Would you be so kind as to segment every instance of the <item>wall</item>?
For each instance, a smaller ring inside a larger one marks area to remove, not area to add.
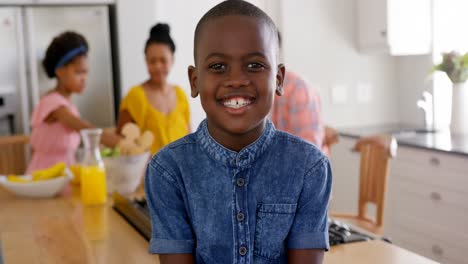
[[[116,0],[117,8],[118,46],[119,52],[121,87],[121,95],[125,96],[128,91],[133,85],[138,84],[147,79],[147,72],[144,57],[144,44],[148,36],[150,27],[156,20],[156,1],[152,0]]]
[[[322,106],[326,122],[337,127],[354,126],[398,122],[400,116],[397,106],[398,92],[395,65],[395,59],[385,54],[377,55],[360,54],[356,49],[356,19],[356,0],[295,0],[291,1],[269,0],[252,0],[251,2],[262,8],[270,14],[282,31],[284,41],[283,50],[286,67],[304,76],[318,91],[322,99]],[[129,0],[118,0],[119,12],[119,28],[122,89],[123,96],[129,87],[146,79],[147,75],[142,49],[151,26],[157,22],[165,22],[171,25],[172,34],[177,46],[174,67],[169,77],[170,82],[181,85],[189,95],[189,84],[187,76],[187,66],[193,64],[193,33],[197,22],[208,9],[221,1],[217,0],[189,1],[180,0],[166,1],[139,0],[137,6]],[[197,98],[190,98],[192,114],[192,129],[196,128],[205,115]],[[369,102],[358,102],[356,92],[358,84],[369,84],[371,89]],[[333,103],[331,97],[332,87],[344,87],[347,97],[345,103]]]
[[[190,101],[191,114],[192,114],[191,122],[192,130],[196,129],[198,125],[205,116],[198,98],[190,98],[190,88],[187,70],[189,65],[193,65],[193,41],[194,31],[197,23],[204,13],[219,2],[215,0],[194,1],[174,0],[170,1],[158,0],[156,10],[157,22],[161,22],[168,23],[171,27],[171,34],[176,44],[175,63],[169,77],[169,81],[183,87]]]
[[[429,71],[432,66],[432,55],[421,55],[417,56],[396,57],[396,70],[398,93],[398,100],[397,104],[399,112],[399,118],[401,123],[419,126],[424,126],[424,115],[423,111],[417,108],[416,104],[417,100],[422,99],[422,95],[423,91],[428,91],[432,94],[433,93],[431,76],[429,75]]]
[[[170,24],[171,28],[171,33],[176,45],[175,63],[169,77],[169,81],[182,86],[189,97],[192,116],[191,122],[192,130],[196,129],[199,123],[205,118],[205,114],[202,108],[198,98],[191,98],[187,70],[188,66],[193,64],[193,42],[195,27],[201,17],[211,8],[222,1],[219,0],[203,0],[197,1],[175,0],[170,1],[158,0],[156,7],[156,12],[157,22],[162,22]],[[276,4],[277,0],[251,0],[250,2],[264,9],[268,12],[272,11],[272,16],[278,18],[279,15]]]
[[[281,1],[282,19],[282,27],[284,38],[283,49],[286,67],[303,75],[319,93],[322,99],[322,105],[325,121],[329,124],[338,127],[367,125],[398,122],[397,98],[398,92],[395,71],[395,59],[385,54],[379,55],[368,55],[359,53],[356,49],[356,0],[297,0],[295,1]],[[361,84],[370,85],[370,100],[366,102],[358,102],[357,95],[357,86]],[[332,103],[332,87],[341,87],[340,91],[345,90],[347,95],[344,103]]]

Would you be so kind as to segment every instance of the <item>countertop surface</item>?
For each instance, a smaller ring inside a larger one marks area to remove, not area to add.
[[[454,134],[447,131],[441,131],[427,132],[412,126],[400,124],[389,124],[391,125],[369,126],[346,128],[338,129],[340,135],[355,138],[376,134],[384,134],[393,135],[396,139],[399,145],[423,149],[428,150],[432,150],[452,154],[460,155],[468,157],[468,134],[464,135]]]
[[[150,263],[155,264],[159,263],[158,256],[148,254],[148,242],[118,214],[112,208],[112,203],[110,197],[108,204],[101,206],[82,206],[79,197],[79,188],[74,187],[68,196],[64,196],[48,199],[29,199],[16,197],[0,187],[0,264],[39,263],[59,263],[63,264],[74,263],[85,264],[89,263],[116,264],[125,264],[134,263],[143,264]],[[393,264],[405,263],[420,264],[430,264],[437,263],[393,245],[380,241],[372,241],[334,246],[325,255],[324,264],[347,263],[354,263],[365,264],[370,263]]]

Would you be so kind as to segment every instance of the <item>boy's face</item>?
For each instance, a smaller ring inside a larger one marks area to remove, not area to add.
[[[242,135],[254,131],[262,131],[266,117],[272,107],[275,91],[281,95],[285,69],[284,65],[277,65],[277,48],[276,33],[264,23],[255,18],[244,16],[225,16],[208,21],[203,27],[198,38],[196,54],[196,67],[189,67],[189,76],[193,98],[200,94],[202,106],[207,114],[208,123],[212,132],[234,135]]]

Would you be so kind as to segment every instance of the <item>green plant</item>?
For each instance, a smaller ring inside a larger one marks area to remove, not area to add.
[[[432,72],[439,71],[445,72],[449,78],[453,83],[462,83],[468,80],[468,52],[463,55],[457,52],[453,51],[448,53],[442,53],[443,58],[441,63],[433,66]]]

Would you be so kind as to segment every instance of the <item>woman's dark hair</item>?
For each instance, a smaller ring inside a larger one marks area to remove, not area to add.
[[[145,52],[146,52],[149,45],[154,44],[164,44],[168,45],[173,55],[176,49],[174,42],[171,37],[170,34],[170,26],[167,24],[163,23],[159,23],[157,24],[151,28],[150,33],[149,39],[147,41],[145,47]]]
[[[74,32],[68,31],[62,33],[54,38],[51,43],[48,47],[46,51],[45,57],[42,63],[48,77],[52,78],[56,77],[55,71],[58,68],[68,64],[74,60],[77,56],[87,54],[88,50],[88,44],[85,38],[81,34]]]

